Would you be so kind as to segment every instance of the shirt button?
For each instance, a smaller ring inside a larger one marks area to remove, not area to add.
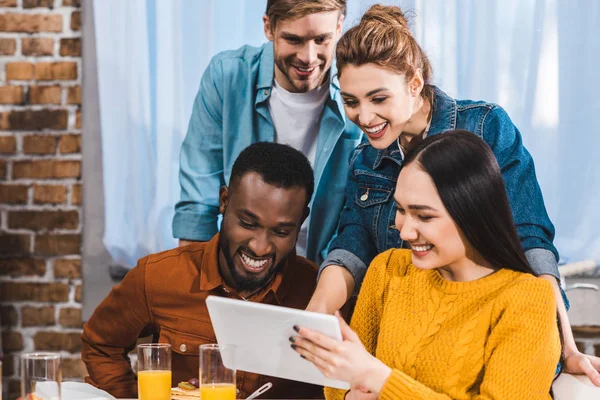
[[[185,343],[183,344],[181,344],[179,348],[181,352],[185,352],[187,351],[187,347]]]
[[[369,190],[371,189],[367,188],[366,192],[360,197],[360,199],[362,202],[366,202],[368,200],[369,196]]]
[[[265,90],[264,93],[264,95],[269,95],[269,90]]]

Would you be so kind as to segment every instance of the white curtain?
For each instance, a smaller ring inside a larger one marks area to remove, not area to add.
[[[600,260],[600,213],[598,209],[600,190],[600,169],[597,163],[597,153],[600,148],[600,100],[597,95],[600,89],[598,64],[600,56],[600,2],[593,0],[569,1],[565,0],[422,0],[415,3],[416,18],[413,30],[432,61],[436,83],[450,94],[458,98],[496,102],[506,109],[523,136],[525,144],[532,154],[548,211],[556,229],[555,244],[565,262],[587,259]]]
[[[237,48],[246,43],[260,45],[264,40],[262,29],[263,2],[254,0],[94,0],[93,4],[96,35],[97,62],[102,140],[105,207],[105,223],[104,244],[116,263],[129,267],[134,266],[137,259],[151,253],[175,247],[176,243],[172,236],[171,224],[175,204],[179,198],[178,165],[179,149],[185,134],[202,73],[212,56],[221,50]]]
[[[432,61],[435,83],[452,96],[496,102],[505,108],[523,135],[525,144],[533,155],[549,214],[556,227],[556,244],[565,262],[600,257],[600,212],[596,211],[600,189],[600,169],[596,165],[596,153],[600,143],[600,111],[598,62],[600,58],[600,2],[587,0],[406,0],[382,2],[399,5],[408,12],[414,34]],[[178,155],[202,72],[215,53],[247,44],[258,45],[265,41],[261,21],[266,0],[95,0],[94,4],[102,137],[105,204],[105,244],[115,261],[131,267],[139,257],[175,246],[171,228],[174,205],[179,198]],[[377,0],[349,0],[346,27],[356,24],[364,11]]]

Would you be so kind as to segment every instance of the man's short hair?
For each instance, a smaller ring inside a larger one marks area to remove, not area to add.
[[[340,11],[342,15],[346,16],[346,0],[304,0],[300,1],[296,0],[268,0],[265,14],[269,19],[271,25],[271,29],[274,30],[278,21],[283,20],[294,20],[311,14],[323,12]]]
[[[305,189],[306,195],[306,206],[310,202],[314,189],[314,175],[313,170],[308,160],[304,154],[288,145],[269,142],[258,142],[249,146],[241,152],[233,165],[230,180],[230,188],[239,182],[244,175],[251,172],[257,173],[265,183],[272,185],[276,187],[286,189],[294,187],[300,187]]]

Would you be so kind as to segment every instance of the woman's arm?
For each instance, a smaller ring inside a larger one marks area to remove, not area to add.
[[[558,268],[558,253],[553,244],[554,234],[554,227],[547,214],[542,194],[536,177],[533,159],[522,143],[521,134],[501,107],[495,107],[487,115],[484,122],[483,138],[493,150],[502,172],[510,205],[522,245],[530,265],[538,275],[551,283],[553,287],[564,339],[565,371],[574,374],[586,374],[596,386],[600,386],[600,358],[582,354],[576,347],[561,289],[558,284],[559,275]]]
[[[388,285],[395,271],[402,270],[397,263],[408,264],[410,257],[393,257],[394,249],[378,255],[373,261],[367,273],[360,293],[352,320],[353,331],[338,314],[343,337],[349,348],[358,348],[368,364],[372,363],[382,369],[388,368],[374,357],[376,351],[379,332],[379,327],[382,316]],[[326,388],[325,393],[328,400],[345,398],[346,392],[338,389]],[[306,340],[302,339],[303,333],[311,332],[299,327],[300,335],[294,343],[297,347],[299,353],[302,355],[303,342],[306,346],[310,339]],[[345,348],[339,348],[342,353],[346,352]],[[362,365],[363,361],[358,363]]]
[[[551,283],[555,294],[556,304],[561,324],[564,346],[565,365],[563,366],[565,371],[572,374],[583,374],[587,375],[594,385],[600,387],[600,358],[584,354],[579,351],[576,346],[566,308],[562,298],[562,293],[559,285],[555,277],[550,275],[542,275],[541,277]]]
[[[550,398],[550,390],[561,349],[556,320],[556,311],[553,290],[543,279],[529,278],[515,284],[508,290],[495,308],[492,318],[491,331],[484,353],[484,375],[477,393],[470,398],[474,400],[510,400],[517,399],[546,400]],[[386,366],[363,347],[359,338],[340,318],[343,337],[342,342],[303,328],[298,329],[300,336],[296,340],[296,351],[313,363],[328,377],[349,382],[353,387],[361,386],[384,400],[403,398],[427,400],[452,400],[447,394],[437,392],[399,370]]]
[[[539,275],[547,274],[560,278],[558,270],[558,252],[553,244],[555,230],[546,210],[542,193],[537,180],[533,158],[523,144],[521,134],[501,107],[495,106],[486,115],[483,122],[483,138],[492,150],[500,167],[513,217],[521,243],[532,269]]]
[[[354,171],[354,164],[362,149],[358,148],[351,157],[349,174],[345,194],[345,205],[341,212],[337,235],[331,242],[328,255],[321,265],[317,286],[309,304],[306,310],[332,314],[343,307],[353,293],[358,293],[366,273],[367,267],[377,254],[377,250],[368,228],[363,221],[363,211],[355,202],[358,186]]]
[[[347,268],[341,265],[329,265],[321,270],[316,289],[307,307],[308,311],[318,312],[328,314],[332,314],[343,307],[353,293],[355,285],[354,277]]]

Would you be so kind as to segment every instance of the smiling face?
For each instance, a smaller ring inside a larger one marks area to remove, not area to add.
[[[314,89],[321,85],[326,79],[334,57],[335,45],[342,31],[343,15],[338,11],[332,11],[311,14],[294,20],[279,20],[273,30],[268,17],[263,16],[265,37],[274,42],[275,78],[280,86],[289,92],[306,92]]]
[[[423,118],[418,118],[417,111],[423,106],[423,101],[420,95],[423,85],[419,72],[408,85],[404,75],[398,74],[374,64],[370,63],[359,66],[349,65],[344,66],[339,77],[342,97],[344,101],[346,114],[366,135],[371,145],[379,150],[388,148],[401,134],[408,142],[425,128],[427,121],[423,124]]]
[[[397,205],[397,212],[395,222],[402,239],[410,244],[413,256],[412,261],[417,268],[424,269],[444,268],[455,271],[465,270],[465,266],[473,265],[468,256],[473,253],[472,248],[444,206],[434,183],[430,176],[418,166],[418,163],[414,162],[402,168],[397,183],[394,199]]]
[[[308,213],[305,190],[301,187],[294,187],[286,189],[276,187],[264,182],[259,174],[251,172],[246,174],[237,182],[232,183],[231,191],[223,187],[220,194],[220,210],[223,215],[219,245],[219,266],[221,274],[225,281],[244,295],[252,294],[266,285],[281,268],[285,260],[295,248],[298,232]]]

